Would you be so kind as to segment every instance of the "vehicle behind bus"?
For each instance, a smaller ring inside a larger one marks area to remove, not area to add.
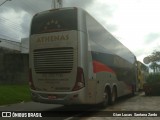
[[[146,84],[146,80],[149,74],[149,68],[142,63],[143,62],[137,61],[137,67],[138,71],[137,69],[138,75],[138,87],[139,91],[143,90],[143,86],[145,82]]]

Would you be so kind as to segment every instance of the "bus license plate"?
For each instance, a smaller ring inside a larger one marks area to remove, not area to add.
[[[52,100],[58,98],[55,96],[48,96],[48,99]]]

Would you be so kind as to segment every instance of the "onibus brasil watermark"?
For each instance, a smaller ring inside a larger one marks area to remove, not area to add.
[[[1,112],[1,117],[9,117],[7,118],[12,117],[23,117],[21,118],[26,117],[42,117],[42,114],[39,112]]]

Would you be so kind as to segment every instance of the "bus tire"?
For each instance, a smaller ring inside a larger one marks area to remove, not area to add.
[[[103,96],[103,102],[101,103],[101,107],[104,108],[106,108],[109,104],[109,90],[106,88],[105,88]]]
[[[115,86],[114,86],[112,90],[112,92],[109,100],[109,104],[112,105],[116,102],[117,96],[117,90]]]

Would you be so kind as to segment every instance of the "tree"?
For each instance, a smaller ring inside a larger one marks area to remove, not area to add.
[[[149,63],[151,63],[149,67],[152,69],[153,69],[154,73],[160,71],[160,65],[156,62],[160,62],[160,51],[154,51],[152,54],[146,57],[149,61]]]
[[[154,51],[151,55],[147,56],[150,58],[151,62],[159,62],[160,60],[160,51]]]
[[[156,62],[152,62],[150,66],[149,66],[152,70],[153,68],[154,73],[159,71],[159,66]]]

